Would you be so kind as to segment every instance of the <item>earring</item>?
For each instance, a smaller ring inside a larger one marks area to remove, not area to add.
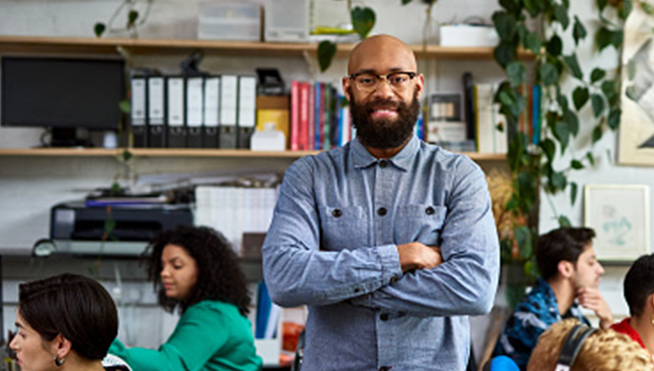
[[[56,366],[62,366],[65,362],[65,357],[62,357],[60,360],[58,355],[56,355],[54,359],[54,364],[55,362]]]
[[[653,326],[654,324],[654,313],[651,318],[651,322]]]

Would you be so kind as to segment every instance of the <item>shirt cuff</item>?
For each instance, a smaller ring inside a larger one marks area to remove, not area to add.
[[[381,268],[381,283],[376,290],[396,281],[402,276],[402,272],[396,245],[383,245],[376,248],[380,260]],[[371,308],[374,308],[373,299],[374,291],[364,295],[350,299],[350,302],[355,305]]]
[[[402,271],[397,246],[393,244],[389,245],[382,245],[377,248],[382,268],[381,270],[383,286],[394,282],[402,276]]]

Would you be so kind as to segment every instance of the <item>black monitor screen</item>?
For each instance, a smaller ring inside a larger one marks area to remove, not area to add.
[[[74,59],[19,57],[2,57],[0,103],[2,126],[43,126],[61,128],[117,129],[121,118],[119,102],[125,99],[125,82],[124,61],[116,59]]]

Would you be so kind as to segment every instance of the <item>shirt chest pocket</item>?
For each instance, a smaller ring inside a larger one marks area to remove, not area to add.
[[[320,208],[321,232],[321,249],[329,251],[338,251],[349,248],[364,246],[367,241],[367,225],[363,207],[359,206],[349,206],[347,207],[324,207]]]
[[[438,206],[426,204],[412,204],[410,205],[404,205],[397,208],[395,235],[395,240],[397,244],[413,242],[420,242],[429,246],[439,246],[441,242],[440,239],[440,234],[444,224],[447,213],[447,206]]]

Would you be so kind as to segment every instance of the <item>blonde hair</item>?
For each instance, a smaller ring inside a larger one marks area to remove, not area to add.
[[[585,340],[570,371],[653,371],[654,367],[650,354],[637,343],[627,336],[609,329],[598,329]],[[537,344],[532,353],[526,371],[551,371],[555,369],[564,340],[572,328],[580,322],[574,319],[568,319],[554,324],[540,336]]]

